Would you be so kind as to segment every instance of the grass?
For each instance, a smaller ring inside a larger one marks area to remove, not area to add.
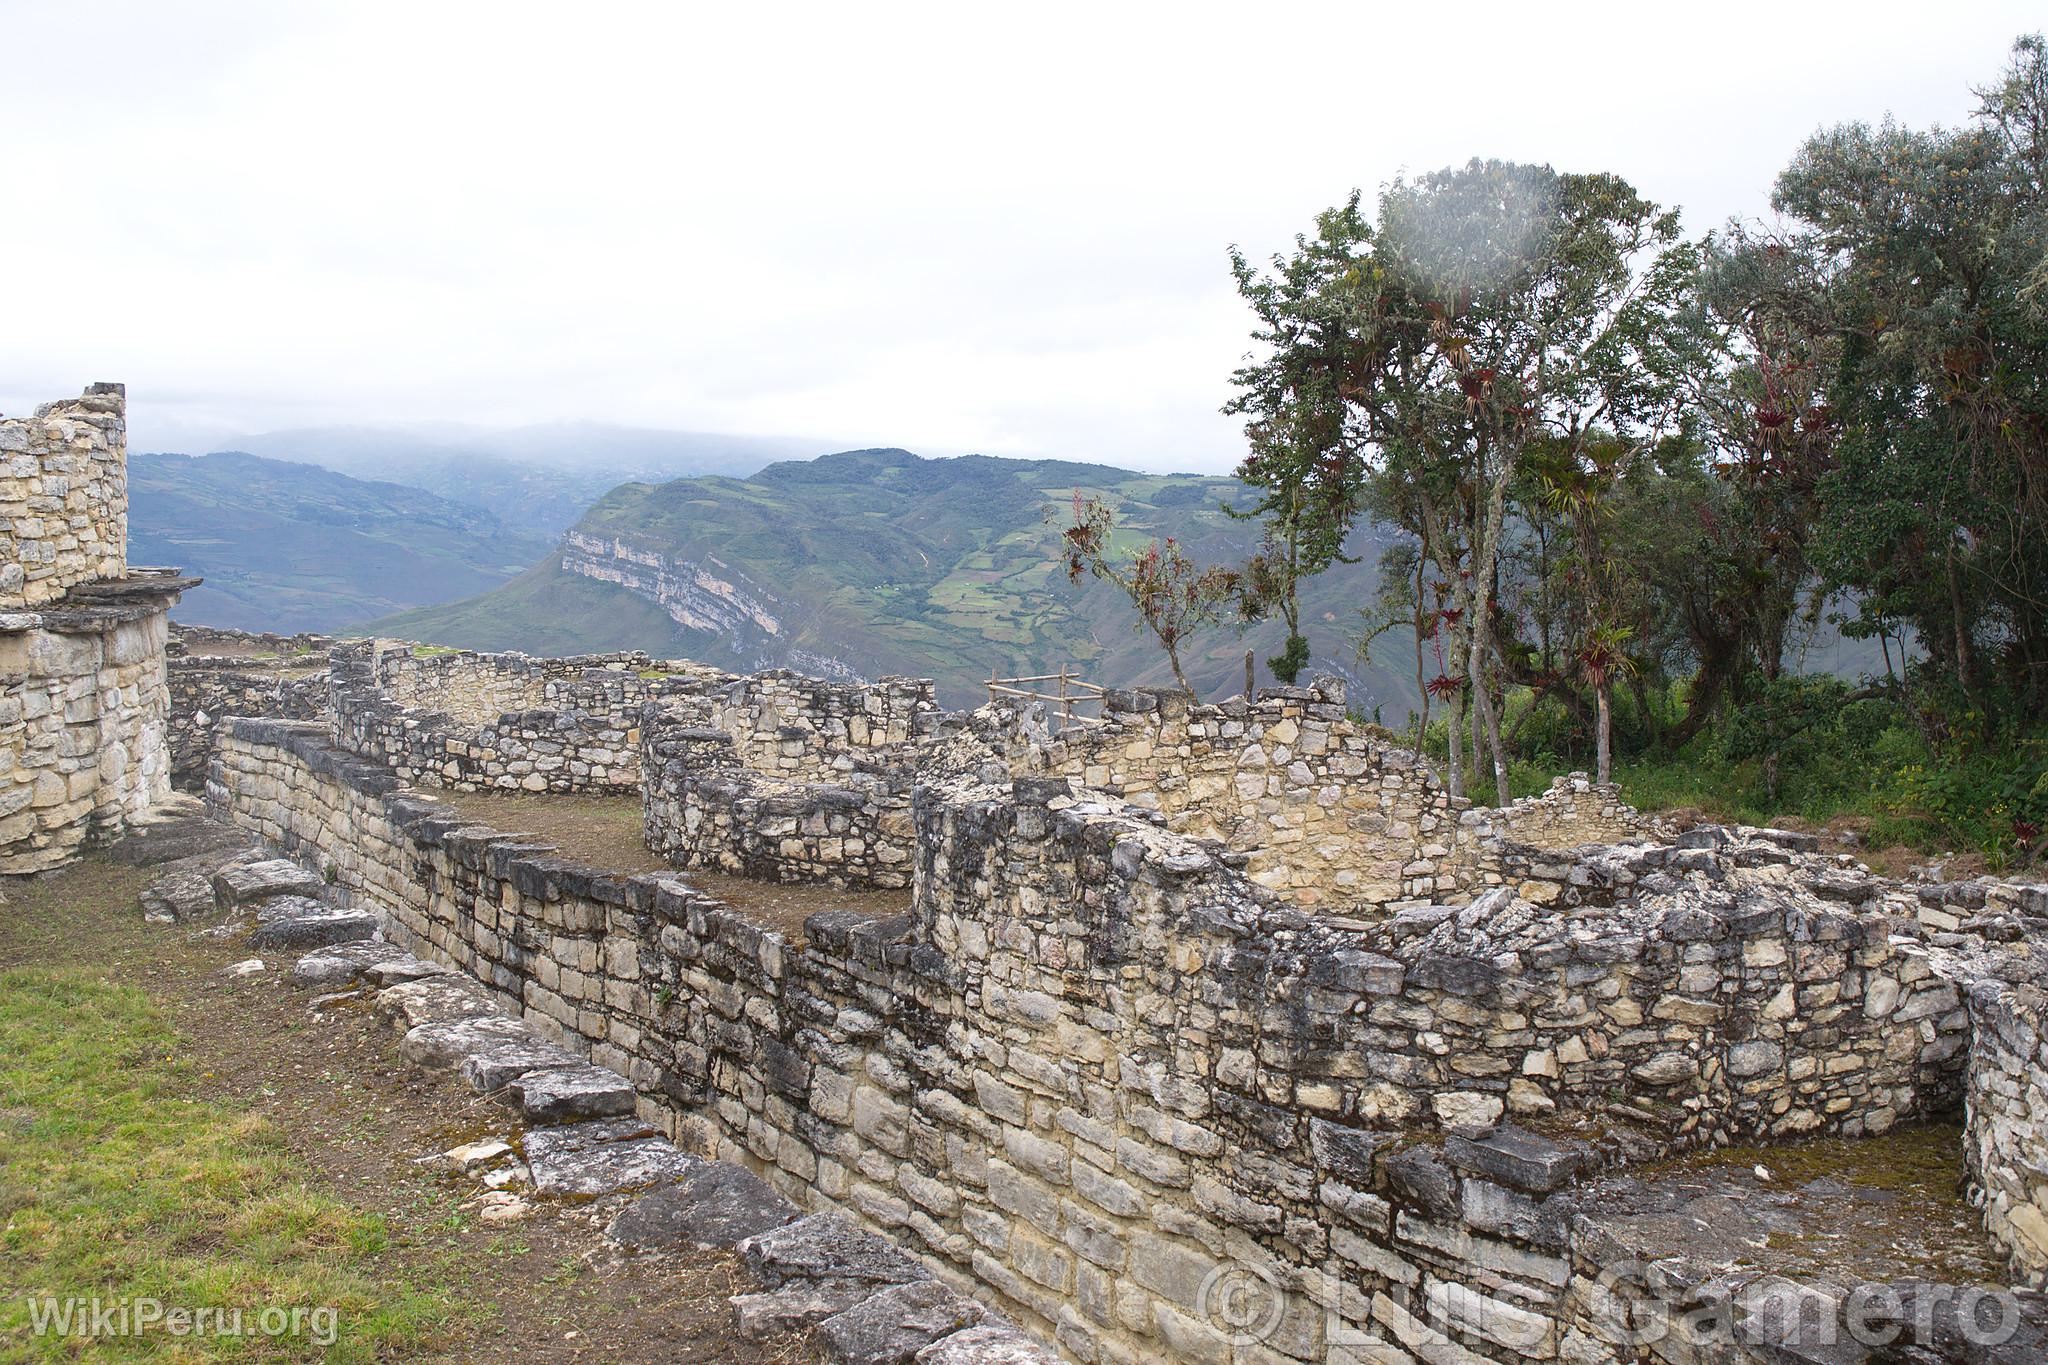
[[[81,1341],[31,1332],[29,1297],[159,1301],[168,1308],[241,1310],[246,1335],[178,1338],[165,1331],[92,1341],[97,1359],[295,1358],[370,1360],[412,1353],[461,1311],[439,1290],[392,1280],[373,1263],[389,1242],[384,1221],[315,1190],[273,1125],[228,1103],[199,1098],[204,1079],[180,1036],[147,994],[82,965],[21,966],[0,971],[0,1250],[0,1277],[12,1290],[0,1304],[0,1359],[74,1359]],[[259,1312],[271,1307],[304,1309],[297,1332],[271,1338],[255,1334]]]
[[[1889,868],[1917,855],[1954,853],[1992,873],[2016,873],[2038,859],[2041,842],[2024,834],[2048,812],[2048,731],[2037,725],[2015,733],[1954,739],[1937,753],[1901,705],[1888,699],[1850,699],[1851,686],[1843,680],[1817,675],[1785,680],[1773,693],[1719,716],[1686,746],[1673,752],[1660,749],[1649,737],[1633,698],[1622,691],[1615,696],[1615,779],[1629,803],[1644,811],[1693,810],[1710,820],[1853,833],[1856,847]],[[1519,730],[1522,756],[1510,764],[1510,794],[1517,798],[1542,792],[1558,773],[1594,768],[1589,738],[1555,702],[1529,717],[1530,693],[1520,688],[1507,699],[1504,732]],[[1682,711],[1682,683],[1653,701],[1665,728],[1675,724]],[[1438,711],[1424,746],[1440,760],[1445,752],[1445,728]],[[1474,795],[1491,800],[1491,775],[1483,773]],[[1769,779],[1765,754],[1777,754],[1775,781]]]

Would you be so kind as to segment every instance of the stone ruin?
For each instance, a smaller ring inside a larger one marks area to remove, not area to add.
[[[127,564],[125,390],[120,384],[94,384],[78,399],[42,404],[31,417],[0,420],[0,877],[45,871],[114,839],[170,790],[165,646],[167,611],[198,580]]]
[[[336,646],[321,719],[235,716],[213,723],[206,797],[213,810],[308,865],[397,946],[467,976],[541,1038],[629,1081],[637,1116],[690,1150],[745,1165],[799,1207],[848,1217],[1078,1361],[2048,1359],[2039,1289],[2048,1282],[2048,1066],[2040,1026],[2048,887],[1891,882],[1783,830],[1660,827],[1578,774],[1504,810],[1452,800],[1426,762],[1349,716],[1334,682],[1206,706],[1152,690],[1110,694],[1101,722],[1059,728],[1026,709],[939,710],[927,684],[745,676],[631,655],[564,660],[428,651],[380,641]],[[1637,1170],[1677,1155],[1825,1136],[1868,1143],[1959,1111],[1972,1199],[2011,1286],[1989,1335],[1967,1284],[1896,1272],[1880,1285],[1747,1234],[1716,1244],[1709,1229],[1748,1216],[1782,1236],[1799,1200],[1739,1168],[1701,1192]],[[676,870],[627,876],[564,859],[544,838],[478,826],[433,788],[604,795],[637,788],[647,840]],[[899,914],[826,910],[796,933],[768,928],[693,884],[694,871],[905,893]],[[1914,1355],[1861,1347],[1874,1323],[1908,1332]]]

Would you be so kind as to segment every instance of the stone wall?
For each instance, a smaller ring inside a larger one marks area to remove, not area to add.
[[[226,715],[319,721],[327,716],[329,687],[325,654],[333,642],[329,637],[310,634],[286,636],[195,626],[172,622],[167,649],[169,705],[167,722],[173,785],[195,791],[202,789],[212,752],[215,724]]]
[[[168,704],[163,656],[164,612],[158,607],[147,611],[42,613],[0,618],[0,874],[20,874],[58,866],[81,850],[118,839],[129,820],[169,793]],[[34,623],[10,629],[10,620]]]
[[[1973,983],[1967,996],[1975,1034],[1968,1076],[1967,1160],[1972,1183],[1971,1198],[1981,1206],[1986,1229],[2009,1257],[2015,1280],[2037,1288],[2048,1287],[2048,1042],[2041,1027],[2048,998],[2039,985],[1984,979]]]
[[[32,417],[0,420],[0,611],[53,603],[78,584],[124,577],[126,534],[125,393],[121,384],[93,384],[81,398],[43,404]]]
[[[1454,800],[1431,768],[1387,731],[1350,720],[1341,682],[1321,677],[1309,689],[1267,688],[1253,700],[1194,706],[1179,692],[1149,689],[1105,694],[1101,724],[1082,724],[1051,733],[1036,715],[1010,710],[987,727],[994,747],[1020,772],[1056,773],[1162,814],[1175,831],[1220,841],[1248,854],[1247,873],[1254,882],[1319,911],[1360,912],[1465,898],[1498,883],[1503,846],[1554,851],[1645,836],[1650,825],[1621,802],[1618,787],[1597,787],[1576,773],[1548,791],[1501,810],[1473,810],[1465,799]]]
[[[231,818],[326,869],[344,893],[383,912],[404,945],[471,972],[542,1029],[634,1079],[647,1111],[697,1147],[747,1162],[807,1206],[845,1208],[1086,1361],[1401,1359],[1544,1359],[1600,1339],[1582,1299],[1609,1247],[1580,1247],[1564,1190],[1589,1153],[1500,1131],[1471,1141],[1505,1110],[1646,1135],[1658,1147],[1811,1131],[1869,1132],[1954,1101],[1967,1022],[1956,991],[1915,944],[1797,888],[1766,853],[1622,847],[1586,880],[1610,905],[1543,914],[1504,888],[1462,907],[1410,911],[1377,925],[1309,918],[1247,880],[1217,851],[1124,804],[1073,794],[1064,777],[994,785],[956,778],[917,791],[916,905],[907,917],[813,916],[799,945],[664,877],[601,875],[403,791],[390,768],[335,749],[317,727],[238,720],[227,725],[208,798]],[[1216,1275],[1246,1272],[1284,1290],[1287,1315],[1259,1348],[1237,1355],[1216,1322]]]
[[[920,743],[934,734],[940,717],[930,682],[890,678],[875,684],[838,684],[775,672],[730,680],[685,699],[649,704],[642,718],[645,832],[648,846],[679,867],[713,869],[773,881],[820,882],[847,887],[902,888],[909,886],[914,855],[910,797],[920,769]]]
[[[639,712],[651,698],[695,692],[726,675],[694,664],[656,661],[638,652],[539,660],[524,655],[437,651],[386,641],[360,641],[337,646],[330,652],[331,711],[334,736],[345,748],[388,763],[407,781],[461,791],[592,792],[637,793],[641,790]]]
[[[166,612],[194,582],[166,570],[126,569],[125,391],[119,384],[95,384],[79,399],[43,405],[32,418],[0,421],[0,876],[29,873],[58,866],[86,847],[111,841],[170,788],[165,671]]]

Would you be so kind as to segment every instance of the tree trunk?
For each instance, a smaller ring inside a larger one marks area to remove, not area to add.
[[[1491,589],[1497,566],[1508,479],[1515,462],[1506,458],[1490,489],[1483,530],[1472,568],[1474,585],[1470,624],[1470,645],[1467,658],[1467,673],[1479,721],[1491,746],[1498,806],[1509,804],[1509,780],[1499,736],[1498,720],[1485,687],[1484,666],[1490,630]],[[1479,756],[1475,753],[1475,776]]]
[[[1177,647],[1162,640],[1169,658],[1170,667],[1180,689],[1193,701],[1195,695],[1194,690],[1186,678],[1178,654]]]
[[[1611,684],[1603,678],[1596,685],[1597,726],[1596,731],[1596,780],[1603,785],[1612,781],[1611,731]]]
[[[1465,795],[1461,758],[1463,738],[1465,703],[1464,692],[1460,690],[1451,694],[1449,702],[1449,714],[1447,722],[1447,775],[1450,795],[1455,799]]]

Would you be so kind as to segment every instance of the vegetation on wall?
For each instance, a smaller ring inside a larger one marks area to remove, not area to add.
[[[1411,635],[1421,704],[1414,724],[1443,753],[1453,790],[1506,801],[1535,760],[1582,753],[1647,796],[1688,797],[1743,816],[1855,814],[1920,843],[1965,842],[2004,861],[2035,855],[2048,817],[2048,536],[2048,55],[2040,36],[2023,38],[1962,128],[1843,125],[1809,139],[1774,186],[1775,226],[1734,223],[1696,240],[1618,177],[1483,160],[1384,187],[1369,214],[1356,193],[1266,266],[1232,258],[1259,350],[1235,377],[1250,448],[1237,472],[1264,537],[1235,578],[1241,615],[1286,621],[1282,677],[1318,646],[1293,606],[1305,581],[1354,573],[1340,552],[1354,526],[1373,521],[1405,532],[1384,554],[1363,636]],[[1795,637],[1823,621],[1878,645],[1884,671],[1853,682],[1800,675],[1789,659]]]

